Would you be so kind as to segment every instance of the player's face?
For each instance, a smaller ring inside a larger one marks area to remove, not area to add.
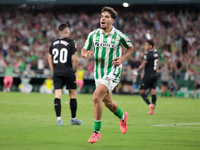
[[[146,51],[149,51],[147,50],[152,49],[152,47],[153,46],[149,45],[149,43],[145,42],[145,45],[144,46]]]
[[[113,22],[114,24],[114,19],[111,18],[111,14],[110,13],[106,11],[107,12],[102,12],[100,20],[100,25],[101,29],[105,29],[103,30],[110,28],[108,27],[112,26]]]

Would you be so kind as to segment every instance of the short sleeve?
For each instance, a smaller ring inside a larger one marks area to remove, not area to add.
[[[121,41],[124,47],[129,48],[133,46],[132,43],[132,42],[128,37],[126,34],[122,34],[121,36],[120,34],[121,40]]]
[[[49,54],[53,55],[52,54],[52,48],[53,50],[52,45],[51,43],[49,50]]]
[[[83,48],[87,50],[91,50],[91,49],[93,46],[93,35],[95,34],[92,34],[92,31],[88,36],[86,40]]]
[[[148,54],[146,53],[143,58],[143,61],[148,61]]]
[[[72,41],[70,49],[72,53],[72,55],[76,53],[77,51],[75,44],[75,43],[76,42]]]

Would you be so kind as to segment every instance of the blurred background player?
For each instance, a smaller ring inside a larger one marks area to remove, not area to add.
[[[87,142],[92,143],[96,143],[101,137],[100,131],[101,127],[101,122],[103,110],[102,101],[104,105],[120,119],[120,128],[122,133],[125,134],[127,130],[127,123],[128,113],[126,112],[123,113],[119,107],[118,107],[117,103],[112,100],[112,92],[119,82],[121,76],[122,70],[122,63],[130,56],[133,51],[132,41],[124,34],[120,31],[114,28],[113,24],[117,16],[117,12],[113,8],[109,7],[103,7],[101,11],[100,24],[100,28],[97,29],[89,33],[89,34],[82,50],[81,49],[81,54],[83,57],[90,58],[93,54],[95,61],[94,76],[95,80],[96,88],[93,94],[94,112],[94,131],[92,135]],[[126,48],[124,55],[122,55],[122,49],[121,44]]]
[[[40,93],[44,93],[51,94],[53,93],[53,80],[50,75],[46,78],[48,79],[45,79],[44,83],[40,86],[40,90],[39,88]]]
[[[78,67],[77,74],[77,80],[76,81],[78,88],[77,92],[80,93],[82,88],[84,84],[84,79],[83,81],[84,75],[84,71],[85,73],[83,66],[84,65],[80,63]]]
[[[128,65],[126,69],[125,76],[125,80],[126,80],[124,85],[123,86],[122,90],[124,93],[126,88],[127,88],[131,95],[132,94],[134,93],[133,86],[133,77],[134,75],[132,69],[130,65]]]
[[[30,84],[31,78],[27,76],[29,75],[25,74],[21,76],[23,77],[19,78],[21,79],[21,83],[20,88],[21,93],[31,93],[31,92],[33,88],[34,87]]]
[[[195,95],[198,89],[199,91],[200,87],[200,73],[199,72],[195,74],[195,84],[194,82],[195,89],[193,93],[192,97],[193,99]]]
[[[3,58],[0,58],[2,60],[0,60],[2,64],[5,68],[5,73],[3,82],[4,84],[3,92],[10,92],[11,86],[12,88],[13,80],[13,74],[16,67],[17,69],[20,65],[20,62],[18,62],[13,66],[14,65],[10,62],[9,61],[8,66],[6,63]]]
[[[170,91],[170,96],[174,96],[174,86],[177,90],[178,88],[178,86],[175,81],[171,75],[169,75],[168,86],[168,87]]]
[[[74,41],[68,38],[70,34],[70,32],[68,24],[63,23],[58,26],[60,37],[54,41],[52,43],[50,47],[49,52],[48,60],[50,68],[53,73],[54,77],[53,78],[54,82],[55,96],[54,102],[55,110],[57,118],[57,122],[58,126],[62,126],[63,124],[61,117],[61,103],[62,89],[64,85],[66,85],[66,89],[68,89],[70,98],[70,102],[71,116],[70,124],[74,125],[74,124],[78,125],[82,124],[82,121],[79,121],[76,117],[77,106],[76,93],[76,78],[75,73],[77,72],[78,64],[78,57],[76,53],[77,51]]]
[[[156,101],[156,90],[157,76],[157,72],[156,72],[158,64],[158,54],[156,49],[154,49],[154,44],[152,40],[146,40],[144,48],[145,46],[146,53],[144,56],[143,60],[137,71],[135,73],[137,76],[145,66],[145,73],[140,85],[139,93],[142,97],[144,100],[148,105],[150,109],[150,111],[146,114],[155,114],[154,109],[155,109]],[[151,104],[148,98],[148,96],[146,93],[148,88],[149,90],[150,88],[150,92],[152,97],[152,102]]]
[[[168,86],[169,76],[172,71],[173,70],[169,70],[168,68],[168,64],[165,64],[161,69],[161,70],[157,71],[161,73],[160,74],[161,78],[160,76],[161,80],[161,96],[165,95],[166,96],[167,96]]]

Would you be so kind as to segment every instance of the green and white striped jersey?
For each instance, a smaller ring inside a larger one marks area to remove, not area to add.
[[[95,63],[94,70],[94,78],[96,79],[100,79],[105,75],[109,75],[109,73],[114,73],[112,74],[116,75],[116,79],[118,79],[121,77],[122,71],[122,63],[120,66],[116,67],[113,63],[114,58],[117,57],[121,57],[122,55],[122,49],[121,44],[125,45],[123,46],[127,48],[128,48],[132,46],[132,43],[130,39],[125,34],[118,30],[113,27],[111,31],[108,35],[106,35],[103,33],[101,28],[99,28],[91,32],[90,33],[88,36],[83,48],[87,50],[93,50],[94,54]]]

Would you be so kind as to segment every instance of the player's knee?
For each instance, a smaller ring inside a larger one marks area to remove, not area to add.
[[[139,94],[141,95],[142,93],[146,93],[142,90],[139,90]]]
[[[55,98],[61,99],[62,94],[55,94]]]
[[[93,96],[93,103],[95,104],[100,102],[100,98],[99,98],[98,94],[94,93]]]

